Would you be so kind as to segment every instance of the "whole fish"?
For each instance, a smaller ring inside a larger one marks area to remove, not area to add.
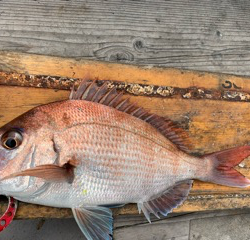
[[[169,121],[132,104],[113,88],[109,90],[106,83],[99,87],[95,82],[86,81],[82,82],[77,90],[73,89],[68,100],[52,103],[34,108],[4,126],[0,130],[0,194],[13,197],[21,201],[55,207],[71,208],[77,223],[87,239],[111,239],[112,231],[112,216],[111,207],[121,206],[127,203],[136,203],[140,212],[142,211],[150,222],[150,214],[165,216],[185,200],[192,186],[193,179],[236,187],[246,187],[250,185],[250,181],[233,168],[245,158],[250,155],[250,146],[243,146],[199,157],[189,155],[185,146],[184,134]]]

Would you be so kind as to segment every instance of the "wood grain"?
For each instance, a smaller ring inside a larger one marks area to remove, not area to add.
[[[226,0],[222,1],[210,0],[193,0],[186,2],[182,0],[172,1],[157,0],[153,1],[124,1],[112,0],[104,1],[100,0],[92,1],[62,1],[41,0],[37,1],[25,0],[1,0],[0,5],[0,50],[24,52],[92,60],[98,60],[149,66],[170,67],[246,75],[250,74],[249,62],[250,58],[249,50],[250,38],[250,18],[249,13],[250,1],[236,1]]]

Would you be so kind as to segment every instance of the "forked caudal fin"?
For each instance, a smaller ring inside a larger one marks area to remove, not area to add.
[[[250,180],[248,179],[236,170],[233,168],[236,166],[241,162],[247,157],[250,155],[250,146],[240,146],[242,147],[238,147],[218,152],[210,154],[203,156],[203,158],[211,159],[210,160],[213,168],[212,173],[212,175],[209,180],[214,183],[215,183],[228,186],[237,187],[246,187],[250,186]]]

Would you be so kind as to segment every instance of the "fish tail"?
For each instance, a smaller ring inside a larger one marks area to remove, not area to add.
[[[208,159],[210,163],[211,168],[211,172],[209,173],[213,174],[209,176],[209,181],[219,184],[228,186],[237,187],[246,187],[250,186],[250,180],[241,174],[241,173],[234,169],[234,167],[240,163],[247,157],[250,155],[250,146],[240,146],[242,147],[238,147],[217,152],[203,156],[203,158]]]

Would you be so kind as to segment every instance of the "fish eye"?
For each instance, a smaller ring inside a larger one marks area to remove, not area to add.
[[[3,134],[1,139],[2,145],[5,148],[9,150],[15,149],[16,148],[21,145],[23,138],[21,133],[15,130],[11,130],[13,131],[9,131]]]

